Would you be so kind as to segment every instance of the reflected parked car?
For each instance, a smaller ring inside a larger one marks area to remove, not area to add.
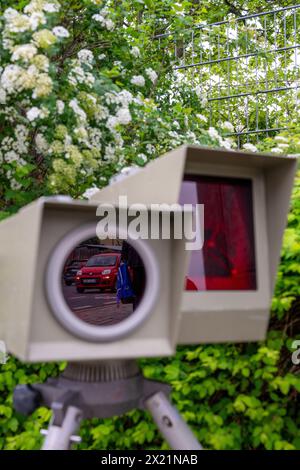
[[[86,259],[74,259],[69,262],[66,267],[63,275],[65,283],[68,287],[69,286],[76,282],[75,281],[76,275],[79,270],[85,265],[88,260]]]
[[[76,279],[76,284],[77,292],[81,293],[88,289],[99,289],[100,291],[108,289],[112,292],[116,291],[118,269],[121,261],[121,254],[112,252],[108,252],[92,256],[84,267],[77,272]]]

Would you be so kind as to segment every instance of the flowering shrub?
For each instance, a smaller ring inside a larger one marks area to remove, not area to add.
[[[22,204],[46,189],[50,193],[67,192],[79,197],[88,188],[105,185],[112,174],[128,163],[142,165],[161,152],[184,142],[218,144],[223,140],[216,131],[205,133],[201,128],[201,120],[195,120],[193,124],[185,108],[160,109],[151,96],[159,78],[158,73],[145,62],[144,52],[137,46],[129,28],[116,32],[115,15],[111,3],[94,0],[84,1],[76,16],[66,13],[66,3],[53,0],[32,0],[20,11],[10,7],[5,10],[1,21],[0,38],[2,46],[0,54],[0,140],[1,144],[0,157],[1,167],[0,174],[5,198]],[[87,27],[90,34],[84,34]]]

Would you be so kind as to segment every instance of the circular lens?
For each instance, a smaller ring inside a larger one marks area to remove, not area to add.
[[[118,227],[118,232],[121,239],[107,238],[101,240],[96,237],[96,229],[95,224],[86,224],[66,234],[57,244],[49,258],[45,279],[46,296],[51,310],[57,321],[69,332],[85,340],[103,342],[114,341],[129,335],[137,328],[142,325],[152,312],[157,302],[159,296],[160,276],[158,260],[150,244],[143,240],[127,237],[127,232]]]
[[[66,303],[75,316],[88,324],[107,327],[121,322],[133,314],[142,300],[146,283],[146,270],[141,257],[131,244],[123,240],[106,240],[102,242],[97,238],[91,238],[84,241],[76,246],[68,255],[63,268],[62,289]]]

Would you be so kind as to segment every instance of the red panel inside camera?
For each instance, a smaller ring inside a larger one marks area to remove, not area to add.
[[[189,269],[186,280],[186,290],[253,290],[257,289],[256,274],[254,228],[252,183],[251,179],[214,177],[191,175],[186,175],[181,188],[180,199],[180,204],[204,204],[204,245],[202,250],[192,251]]]

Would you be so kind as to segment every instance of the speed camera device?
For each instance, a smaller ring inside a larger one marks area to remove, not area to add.
[[[187,266],[188,253],[185,249],[185,238],[175,239],[172,235],[175,213],[169,213],[171,229],[169,238],[143,239],[135,236],[127,229],[132,218],[124,222],[124,208],[111,206],[97,214],[98,204],[56,197],[37,200],[0,224],[0,291],[1,295],[0,320],[0,336],[6,343],[8,351],[29,362],[62,360],[83,361],[121,359],[169,355],[173,353],[177,342],[178,334],[181,297],[185,280],[183,266]],[[103,221],[109,209],[115,209],[116,220],[103,236],[103,225],[99,226],[99,221]],[[151,217],[148,221],[151,228],[153,223]],[[187,210],[185,216],[193,216]]]
[[[192,252],[189,267],[185,273],[186,279],[181,308],[182,313],[179,334],[179,343],[185,344],[207,342],[244,341],[262,340],[265,336],[268,324],[270,303],[274,287],[282,242],[283,233],[286,223],[290,197],[296,165],[296,158],[281,156],[212,149],[194,146],[183,146],[151,162],[142,170],[119,180],[98,192],[92,197],[92,201],[116,203],[125,194],[129,204],[136,202],[144,203],[204,205],[204,248]]]

